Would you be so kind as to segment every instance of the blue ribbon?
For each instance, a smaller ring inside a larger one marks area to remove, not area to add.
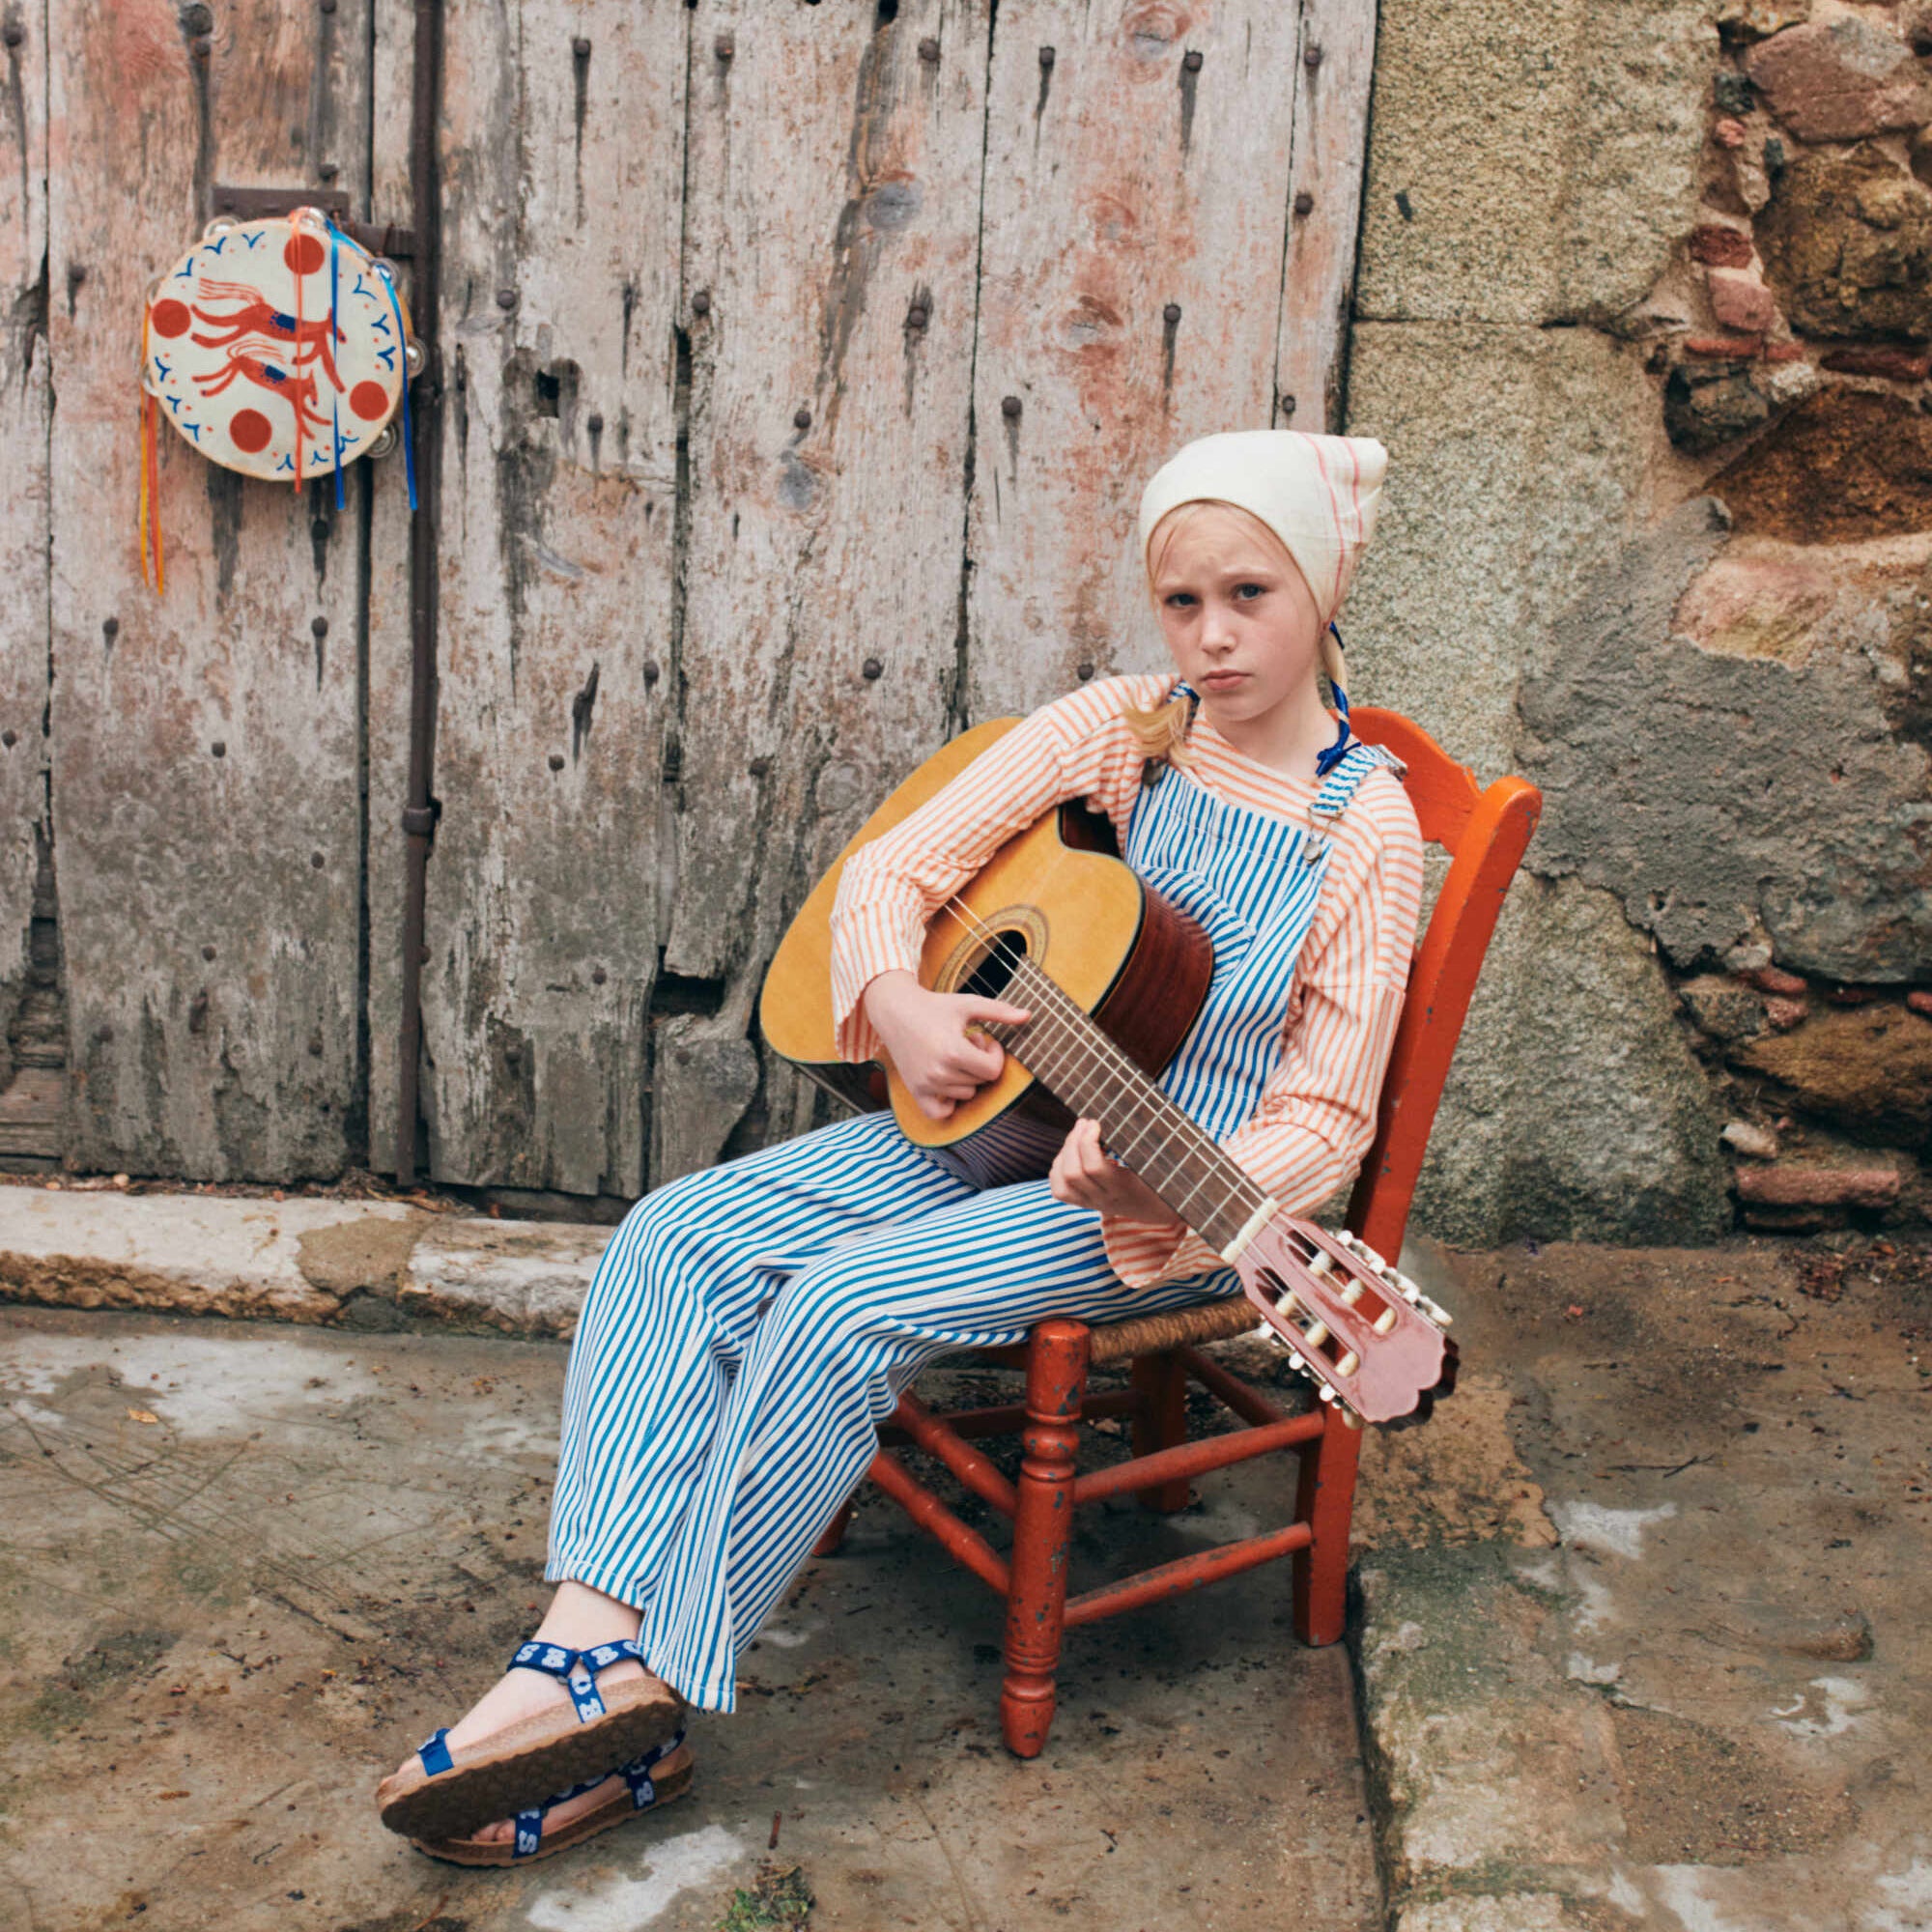
[[[1338,733],[1333,744],[1317,756],[1316,771],[1318,778],[1324,778],[1343,757],[1349,746],[1350,735],[1349,702],[1343,687],[1331,679],[1331,686],[1340,718]],[[1339,629],[1332,620],[1328,626],[1340,648],[1343,643]]]
[[[413,461],[413,442],[410,398],[410,374],[407,356],[408,341],[392,274],[380,264],[377,269],[390,298],[402,368],[401,414],[409,505],[412,514],[417,511],[418,501]]]
[[[331,217],[324,214],[329,230],[330,304],[327,349],[328,359],[332,362],[335,353],[337,328],[338,269],[338,231]],[[339,429],[338,397],[332,391],[331,404],[332,455],[334,470],[334,506],[339,513],[344,507],[345,494],[341,458],[343,446]]]

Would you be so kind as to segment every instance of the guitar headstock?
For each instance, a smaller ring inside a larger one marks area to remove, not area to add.
[[[1385,1423],[1426,1418],[1435,1398],[1454,1389],[1457,1349],[1444,1333],[1451,1317],[1406,1276],[1347,1231],[1329,1231],[1297,1217],[1278,1215],[1256,1232],[1234,1263],[1247,1294],[1277,1338],[1295,1356],[1295,1366],[1317,1383],[1322,1401],[1342,1404],[1345,1419]]]

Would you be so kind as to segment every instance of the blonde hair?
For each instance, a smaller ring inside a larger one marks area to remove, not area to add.
[[[1171,546],[1193,513],[1212,511],[1235,515],[1279,562],[1285,562],[1305,582],[1305,575],[1278,532],[1246,507],[1217,498],[1192,498],[1166,512],[1150,534],[1146,563],[1147,587],[1151,603],[1156,598],[1155,583]],[[1169,764],[1185,767],[1191,760],[1185,743],[1194,706],[1187,696],[1178,693],[1152,708],[1123,704],[1121,714],[1144,755],[1146,777],[1151,778],[1155,767]],[[1344,660],[1334,631],[1324,623],[1320,641],[1321,669],[1332,689],[1344,685]]]

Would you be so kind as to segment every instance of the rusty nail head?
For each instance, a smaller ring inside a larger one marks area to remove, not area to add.
[[[771,759],[765,756],[757,756],[751,761],[748,770],[753,777],[761,779],[769,773],[771,766]]]
[[[318,541],[325,541],[328,538],[331,528],[330,523],[325,518],[318,517],[311,524],[311,537]]]
[[[23,43],[25,36],[24,28],[18,20],[9,20],[4,27],[4,43],[10,46],[17,46]]]
[[[694,313],[701,317],[710,313],[711,299],[708,292],[700,290],[692,297],[692,308]]]
[[[591,43],[588,38],[581,35],[573,38],[572,45],[574,55],[579,59],[587,59],[591,51]]]
[[[211,746],[211,753],[217,758],[225,757],[227,748],[224,741],[216,740]]]
[[[110,615],[102,620],[102,633],[105,638],[111,640],[117,636],[120,627],[118,617]]]
[[[319,850],[311,853],[310,865],[314,869],[321,869],[325,867],[326,861],[324,853]]]
[[[1094,675],[1095,666],[1093,661],[1083,661],[1076,666],[1076,676],[1082,681],[1088,681]]]
[[[1315,199],[1311,191],[1304,189],[1296,193],[1293,200],[1293,208],[1296,215],[1305,216],[1311,213],[1315,205]]]
[[[884,667],[881,661],[875,657],[868,657],[863,662],[862,674],[867,680],[876,680],[882,675]]]
[[[917,328],[923,328],[926,327],[929,317],[928,310],[923,303],[916,302],[909,307],[907,320],[910,326]]]
[[[601,412],[592,412],[586,418],[586,430],[593,436],[600,435],[604,427],[604,418]]]
[[[591,972],[591,979],[594,984],[602,985],[608,981],[608,974],[605,968],[598,966]]]
[[[1189,49],[1185,54],[1182,63],[1185,70],[1191,72],[1200,71],[1204,57],[1200,50]]]
[[[801,408],[795,412],[793,421],[796,428],[802,431],[810,428],[811,421],[810,412],[807,409]]]
[[[722,32],[714,39],[714,56],[721,61],[728,61],[735,56],[735,36],[729,32]]]
[[[323,161],[318,164],[318,174],[325,181],[333,181],[339,173],[339,165],[333,161]]]
[[[1305,50],[1303,56],[1304,66],[1311,71],[1320,67],[1322,57],[1322,51],[1319,43],[1311,43]]]
[[[212,962],[216,956],[216,948],[211,944],[205,944],[201,949],[201,955],[204,960]]]
[[[1041,69],[1050,70],[1055,64],[1055,48],[1049,45],[1039,47],[1038,54],[1038,63]]]
[[[925,37],[921,40],[918,50],[921,59],[928,63],[937,63],[940,58],[940,44],[937,39],[932,37]]]
[[[1181,308],[1179,303],[1171,301],[1165,304],[1163,311],[1164,320],[1169,324],[1178,323],[1181,316]]]
[[[559,772],[564,769],[565,759],[562,753],[554,752],[549,754],[549,767],[554,772]]]
[[[0,745],[8,749],[12,749],[17,744],[18,740],[16,731],[10,727],[0,732]]]
[[[316,615],[311,622],[311,631],[313,636],[319,639],[327,636],[329,627],[327,617],[321,615]]]
[[[201,35],[194,38],[191,43],[191,51],[197,60],[208,60],[212,53],[212,37],[205,35]]]
[[[661,675],[659,664],[653,658],[644,662],[642,668],[643,681],[648,685],[654,685]]]
[[[1280,405],[1284,415],[1291,415],[1294,412],[1296,406],[1296,397],[1291,393],[1283,393],[1280,398]]]
[[[501,288],[497,291],[496,298],[497,305],[505,311],[511,310],[518,304],[518,292],[510,288]]]
[[[311,1057],[319,1058],[323,1056],[324,1050],[324,1043],[320,1036],[311,1036],[308,1042],[308,1051]]]
[[[1022,412],[1021,399],[1016,395],[1008,395],[1002,399],[1002,412],[1009,419],[1017,419]]]

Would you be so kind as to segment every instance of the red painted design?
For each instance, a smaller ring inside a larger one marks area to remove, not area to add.
[[[307,234],[293,235],[283,250],[283,260],[295,274],[304,276],[314,273],[323,267],[327,259],[327,250],[320,238]]]
[[[154,333],[166,338],[177,338],[190,327],[191,317],[188,305],[177,299],[169,298],[156,303],[151,313],[151,323]]]
[[[349,396],[349,405],[355,414],[366,420],[374,420],[385,417],[391,409],[389,396],[380,384],[371,380],[366,380],[355,384]]]
[[[267,417],[260,412],[252,409],[242,409],[231,419],[230,434],[238,447],[251,454],[257,453],[266,447],[271,436],[271,427]]]

